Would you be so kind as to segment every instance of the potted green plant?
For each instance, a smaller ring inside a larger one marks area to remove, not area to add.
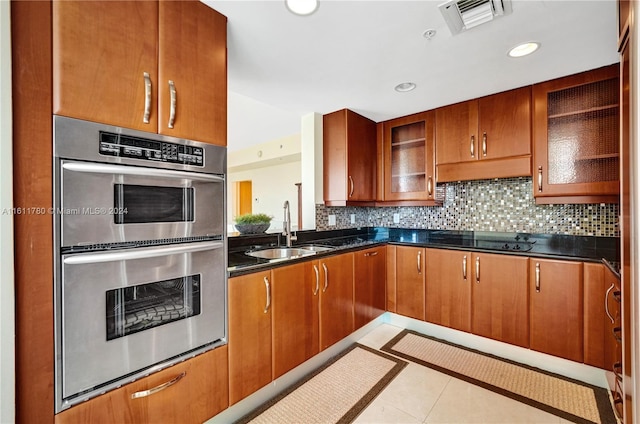
[[[272,217],[262,213],[257,214],[247,214],[239,216],[235,218],[235,228],[242,234],[252,234],[263,233],[269,228]]]

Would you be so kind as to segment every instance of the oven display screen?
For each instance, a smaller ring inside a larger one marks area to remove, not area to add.
[[[184,277],[106,291],[106,328],[107,340],[111,340],[187,318],[201,314],[201,295],[200,285],[201,275],[193,275]]]
[[[164,187],[137,185],[114,184],[114,218],[116,224],[178,222],[194,222],[194,189],[189,187]]]

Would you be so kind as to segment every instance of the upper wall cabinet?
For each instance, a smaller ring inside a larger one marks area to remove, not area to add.
[[[422,205],[436,204],[436,195],[434,151],[434,111],[428,111],[387,121],[382,124],[383,128],[382,149],[383,161],[384,201],[419,201]]]
[[[226,67],[226,18],[201,2],[193,1],[162,1],[120,2],[116,7],[109,1],[53,1],[53,113],[86,120],[217,144],[226,146],[226,104],[227,100]]]
[[[538,84],[533,86],[534,107],[534,195],[537,203],[585,203],[616,202],[619,191],[619,89],[618,64]]]
[[[531,87],[524,87],[436,109],[436,152],[437,178],[439,182],[523,176],[531,176]]]
[[[376,145],[377,141],[376,128],[376,123],[348,109],[343,109],[323,116],[324,198],[325,204],[329,206],[361,205],[372,204],[376,198]]]

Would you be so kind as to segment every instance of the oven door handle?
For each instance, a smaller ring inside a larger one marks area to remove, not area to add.
[[[64,264],[73,265],[87,264],[149,258],[176,254],[191,253],[222,248],[224,245],[222,241],[207,241],[209,242],[188,243],[177,245],[155,247],[143,248],[137,248],[113,252],[89,253],[63,257]]]
[[[224,177],[219,175],[161,169],[105,164],[73,162],[63,162],[62,168],[70,171],[90,173],[113,174],[174,178],[181,178],[193,180],[216,181],[224,182]]]

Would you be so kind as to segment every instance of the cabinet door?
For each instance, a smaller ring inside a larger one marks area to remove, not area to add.
[[[157,71],[158,3],[153,1],[131,2],[119,2],[116,8],[111,1],[58,1],[52,3],[53,17],[53,114],[157,133],[158,123],[157,107],[151,103],[148,123],[144,123],[146,91],[144,74],[148,73],[155,102],[159,85]]]
[[[472,275],[470,271],[471,261],[471,253],[458,251],[437,249],[426,249],[426,267],[427,271],[426,286],[426,321],[467,332],[471,331],[471,289]]]
[[[354,303],[353,290],[353,276],[354,264],[353,253],[327,257],[319,260],[320,282],[320,349],[323,350],[350,334],[354,329],[353,307]]]
[[[272,276],[273,283],[272,292],[272,332],[273,354],[273,379],[277,378],[313,356],[319,352],[319,307],[320,273],[317,261],[301,263],[272,269]]]
[[[358,329],[385,312],[385,276],[386,268],[385,247],[381,246],[375,248],[359,251],[354,253],[354,329]]]
[[[162,423],[199,423],[207,420],[228,407],[227,346],[222,346],[191,359],[114,390],[55,415],[55,424],[88,423],[104,424],[119,423],[125,424]],[[173,382],[164,389],[142,397],[140,395],[167,382]],[[131,397],[136,394],[136,398]]]
[[[481,254],[473,253],[470,264],[472,268],[472,333],[523,347],[529,347],[528,279],[529,265],[529,258],[494,254]]]
[[[477,100],[471,100],[436,109],[436,162],[438,165],[443,164],[476,161],[478,152],[478,104]]]
[[[430,111],[384,122],[384,145],[383,149],[384,163],[384,201],[403,200],[414,200],[435,201],[435,160],[434,145],[435,131],[434,123],[435,115],[434,111]]]
[[[425,249],[421,248],[405,246],[396,246],[396,313],[421,320],[425,320]]]
[[[533,85],[534,114],[534,195],[538,203],[553,203],[548,197],[574,196],[573,200],[558,199],[564,203],[597,203],[600,199],[587,196],[612,196],[604,201],[616,202],[619,189],[619,98],[618,64],[538,84]],[[586,197],[581,199],[575,196]]]
[[[478,147],[478,156],[479,160],[490,159],[498,159],[531,154],[531,87],[525,87],[484,97],[478,100],[478,120],[479,124],[478,131],[479,142]]]
[[[376,123],[348,109],[343,109],[323,116],[324,201],[326,205],[339,206],[344,206],[349,202],[372,202],[376,200],[377,132]]]
[[[157,90],[158,96],[158,133],[226,146],[226,127],[227,123],[226,108],[227,101],[226,48],[226,18],[200,1],[159,1],[159,45]],[[171,81],[175,89],[175,112],[173,127],[171,129],[172,92]]]
[[[271,328],[271,273],[267,271],[232,278],[228,280],[229,378],[229,399],[231,406],[272,381],[271,359],[272,351]]]
[[[530,263],[530,274],[533,278],[530,287],[530,348],[539,351],[579,362],[583,362],[583,264],[579,262],[560,261],[537,259],[531,258]]]

